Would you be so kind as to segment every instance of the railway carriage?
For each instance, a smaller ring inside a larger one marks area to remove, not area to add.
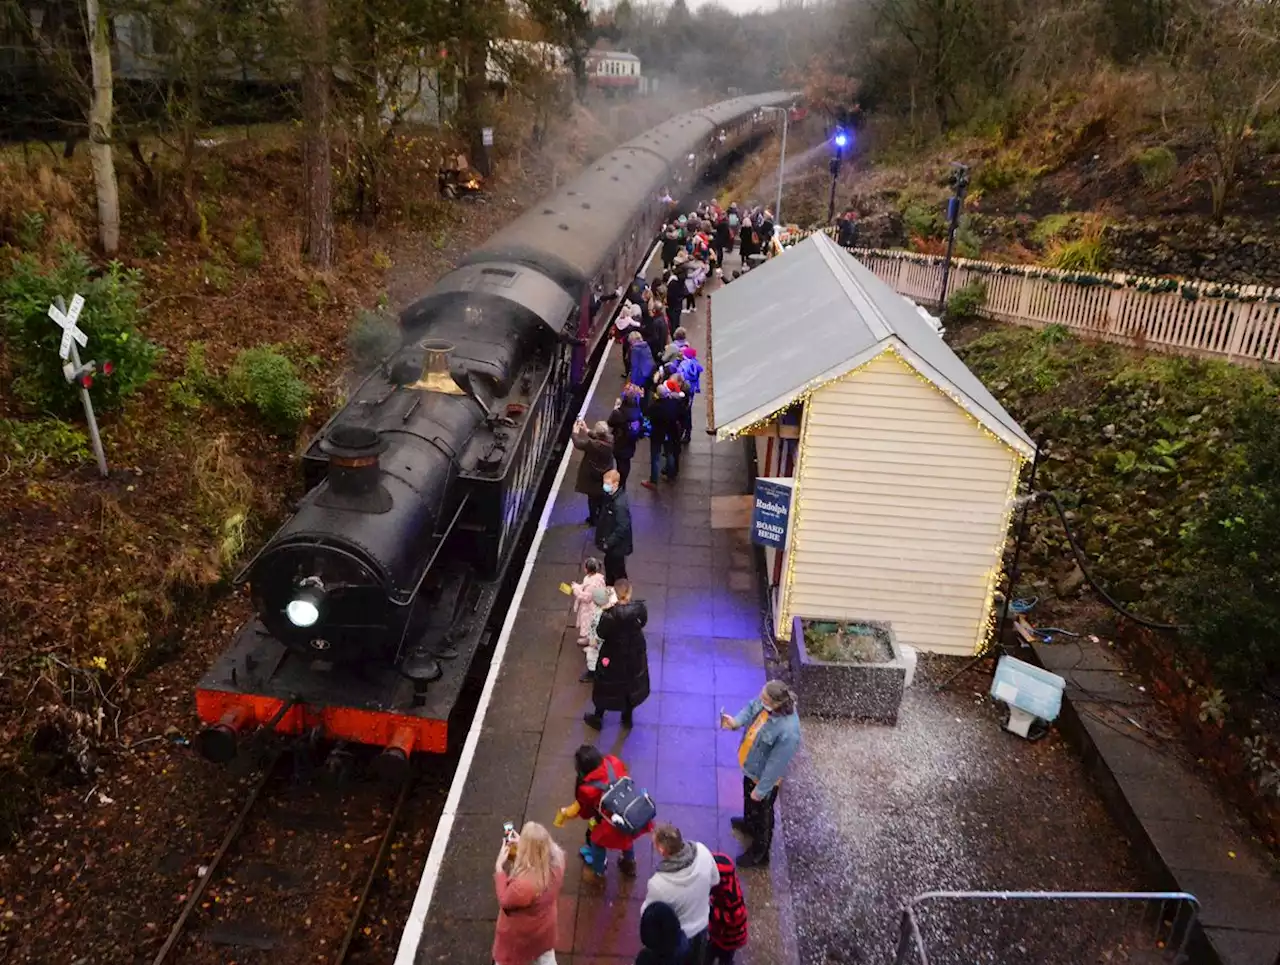
[[[400,315],[404,344],[369,377],[309,444],[302,462],[307,491],[293,514],[236,578],[249,589],[255,613],[199,683],[196,696],[202,754],[221,763],[236,755],[241,736],[260,728],[332,742],[382,747],[375,765],[395,773],[417,752],[444,753],[466,676],[485,645],[508,572],[582,396],[584,380],[616,305],[592,296],[628,284],[651,245],[665,212],[661,195],[683,196],[726,155],[747,147],[770,129],[772,114],[759,109],[790,103],[796,95],[779,92],[735,99],[675,117],[616,148],[490,239]]]

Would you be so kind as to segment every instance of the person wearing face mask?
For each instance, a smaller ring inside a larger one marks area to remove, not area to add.
[[[602,551],[606,584],[613,587],[619,579],[626,578],[626,558],[633,550],[631,514],[627,494],[620,489],[621,476],[616,469],[611,469],[603,475],[602,494],[596,521],[595,539],[596,547]]]
[[[752,701],[734,717],[721,711],[721,727],[727,730],[747,729],[739,747],[739,762],[743,773],[744,807],[743,816],[731,818],[733,829],[752,838],[752,846],[737,860],[738,868],[758,867],[768,863],[774,827],[774,807],[781,779],[800,745],[800,726],[793,692],[782,681],[772,680],[766,684],[758,698]]]

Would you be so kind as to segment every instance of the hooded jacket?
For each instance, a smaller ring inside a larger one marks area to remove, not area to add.
[[[646,907],[642,914],[640,926],[640,935],[643,947],[635,960],[636,965],[684,965],[689,952],[689,941],[682,931],[678,917],[672,908],[664,903],[659,902]]]
[[[647,342],[641,341],[631,345],[629,381],[636,385],[645,386],[651,378],[656,367],[651,348]]]
[[[634,457],[637,442],[641,436],[644,416],[640,404],[632,399],[624,398],[618,407],[611,412],[607,420],[613,435],[613,452],[615,459],[629,459]]]
[[[654,875],[650,878],[642,911],[659,902],[668,904],[676,912],[684,935],[692,939],[707,928],[710,914],[710,897],[712,889],[720,883],[720,874],[712,854],[702,843],[688,841],[679,853],[661,860]]]

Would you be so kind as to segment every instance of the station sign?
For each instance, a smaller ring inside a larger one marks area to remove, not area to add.
[[[790,478],[760,478],[756,480],[751,520],[751,537],[754,544],[777,549],[785,549],[790,514],[794,480]]]

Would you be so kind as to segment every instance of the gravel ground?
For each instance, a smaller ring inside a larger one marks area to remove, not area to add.
[[[1078,760],[1055,732],[1033,744],[1002,730],[1002,711],[987,698],[988,670],[966,673],[947,692],[935,693],[935,685],[961,666],[956,660],[922,658],[914,686],[907,691],[897,727],[804,719],[804,746],[786,782],[781,805],[791,875],[802,965],[893,962],[902,905],[914,896],[930,890],[1139,890],[1142,884],[1124,837],[1111,821]],[[1122,906],[1036,903],[963,904],[929,903],[920,916],[930,962],[1035,962],[1041,964],[1133,961],[1138,953],[1140,925]]]

